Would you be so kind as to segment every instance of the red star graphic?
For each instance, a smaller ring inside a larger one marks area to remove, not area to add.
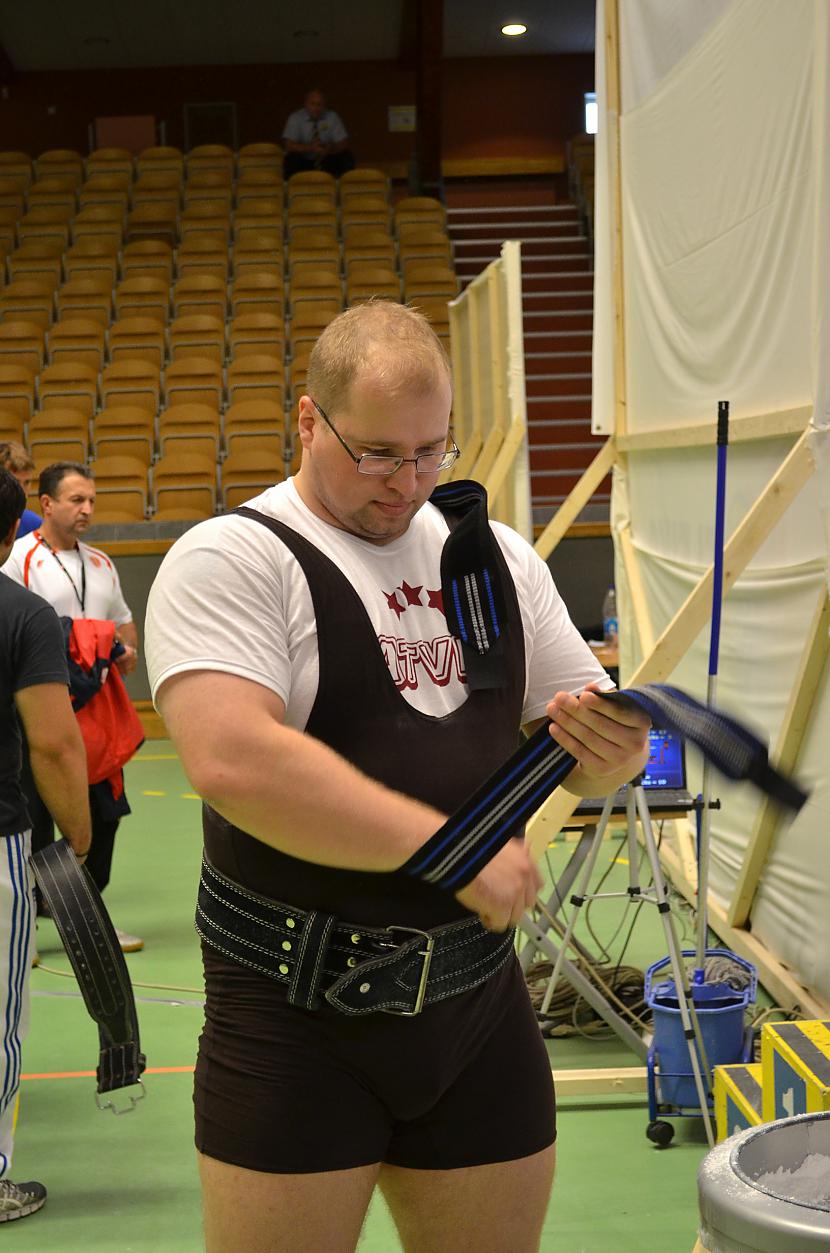
[[[400,604],[397,594],[397,588],[390,593],[383,592],[387,600],[388,607],[396,613],[399,618],[405,612],[406,606]]]
[[[435,608],[444,614],[443,597],[443,593],[441,588],[436,589],[427,589],[428,599],[428,607]]]
[[[408,606],[421,605],[422,603],[421,598],[422,586],[412,587],[404,580],[400,586],[400,588],[406,599]]]

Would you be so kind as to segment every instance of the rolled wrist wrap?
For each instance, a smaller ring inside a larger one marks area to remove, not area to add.
[[[404,872],[455,894],[464,888],[499,851],[577,765],[577,760],[550,737],[548,722],[531,736],[447,821],[401,868]],[[767,747],[743,724],[714,708],[702,704],[678,688],[653,684],[602,694],[605,698],[635,705],[647,712],[656,726],[675,731],[696,745],[707,759],[729,779],[750,781],[782,806],[798,812],[809,794],[769,763]]]

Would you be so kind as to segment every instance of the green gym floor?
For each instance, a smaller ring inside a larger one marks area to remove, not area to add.
[[[107,904],[117,926],[145,937],[145,951],[127,957],[137,999],[143,1049],[147,1056],[146,1099],[131,1113],[119,1118],[95,1108],[93,1074],[98,1052],[97,1030],[87,1014],[52,923],[40,920],[37,943],[42,965],[32,973],[32,1022],[23,1057],[23,1076],[13,1178],[41,1180],[50,1192],[44,1210],[15,1224],[3,1237],[16,1249],[52,1253],[99,1250],[111,1253],[183,1253],[202,1249],[199,1188],[192,1144],[191,1074],[201,1022],[201,968],[192,920],[200,854],[200,810],[168,741],[146,743],[127,771],[127,790],[134,813],[121,825]],[[647,1105],[643,1097],[560,1098],[557,1177],[546,1221],[542,1249],[549,1253],[691,1253],[697,1235],[696,1170],[707,1148],[700,1119],[677,1119],[673,1146],[660,1151],[646,1139]],[[549,1044],[555,1069],[637,1066],[639,1060],[615,1039],[576,1037]],[[663,957],[665,946],[656,909],[642,908],[624,960],[642,968]],[[391,1220],[379,1198],[370,1209],[360,1247],[361,1253],[395,1253],[399,1246]],[[593,904],[590,922],[603,943],[611,942],[626,905],[617,900]],[[612,837],[599,854],[598,873],[625,856],[625,847]],[[558,873],[572,850],[561,840],[548,856]],[[610,946],[616,959],[629,921]],[[626,873],[620,864],[613,866],[611,882]],[[688,938],[692,930],[688,918],[680,920]]]

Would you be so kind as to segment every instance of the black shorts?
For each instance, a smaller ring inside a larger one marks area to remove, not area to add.
[[[203,944],[207,1000],[195,1076],[196,1147],[204,1155],[242,1167],[272,1173],[309,1173],[353,1168],[379,1162],[417,1169],[450,1169],[518,1159],[551,1146],[556,1136],[554,1089],[548,1055],[529,1000],[522,972],[514,956],[486,984],[430,1007],[413,1019],[379,1013],[357,1018],[345,1016],[326,1006],[312,1013],[288,1005],[284,986],[229,960]]]

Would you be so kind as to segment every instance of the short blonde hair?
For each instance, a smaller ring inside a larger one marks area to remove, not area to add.
[[[0,466],[14,474],[27,471],[35,471],[35,462],[23,445],[15,441],[1,441],[0,446]]]
[[[421,395],[450,377],[450,365],[443,346],[425,317],[415,308],[384,300],[374,299],[345,311],[328,324],[316,342],[310,357],[307,372],[307,391],[325,410],[335,411],[348,405],[350,390],[358,375],[371,378],[388,390],[391,398],[405,393]]]

